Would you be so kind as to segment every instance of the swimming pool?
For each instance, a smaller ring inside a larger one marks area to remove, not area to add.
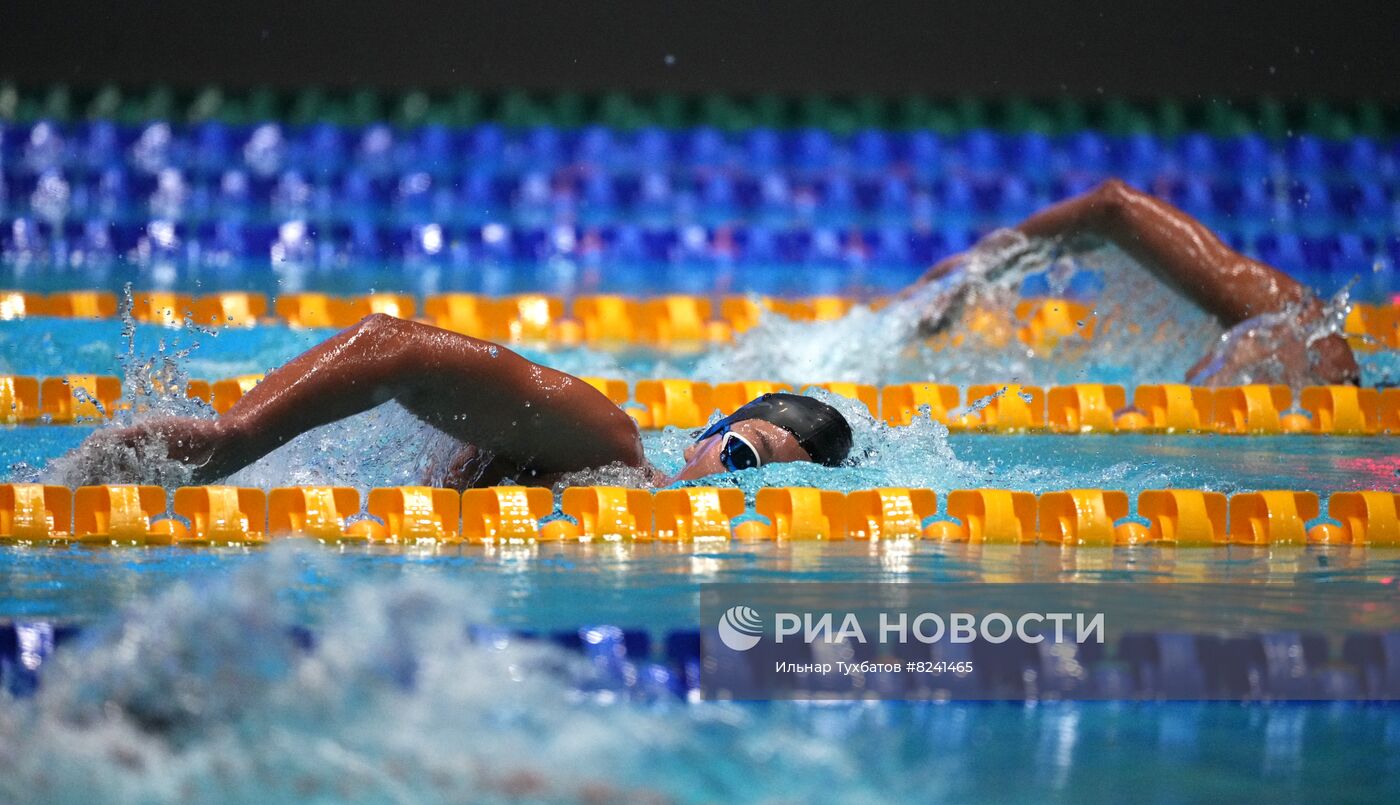
[[[640,664],[521,638],[607,624],[648,634],[655,655],[668,632],[697,628],[700,590],[715,583],[1119,582],[1219,584],[1244,619],[1249,584],[1292,584],[1306,607],[1309,586],[1351,583],[1391,589],[1400,575],[1400,547],[1319,544],[1095,547],[892,541],[385,546],[283,540],[262,548],[0,546],[0,612],[12,690],[18,665],[45,655],[39,691],[0,700],[0,798],[19,800],[610,801],[1179,801],[1234,798],[1385,800],[1400,792],[1400,723],[1394,703],[1062,702],[695,702],[647,679]],[[520,293],[730,296],[747,292],[880,298],[913,277],[919,267],[1026,207],[1086,185],[1111,169],[1155,181],[1242,244],[1334,292],[1363,267],[1356,297],[1383,306],[1394,289],[1390,195],[1395,163],[1383,134],[1350,143],[1066,132],[1049,139],[992,132],[823,134],[695,130],[622,132],[477,125],[435,133],[432,126],[111,126],[75,122],[44,132],[31,121],[6,129],[0,150],[9,202],[0,287],[39,293],[67,289],[295,292]],[[1039,493],[1068,489],[1248,491],[1279,488],[1313,492],[1400,491],[1396,436],[956,433],[926,420],[891,429],[851,400],[837,401],[856,427],[855,466],[772,465],[733,478],[751,510],[759,488],[812,486],[844,492],[887,486],[934,489],[945,513],[949,491],[990,487]],[[1050,349],[993,334],[939,349],[907,350],[907,330],[863,306],[835,322],[790,322],[768,315],[751,334],[691,353],[522,343],[526,356],[585,377],[727,381],[990,384],[1175,384],[1218,329],[1155,288],[1049,279],[1041,284],[1095,305],[1102,330]],[[271,321],[246,329],[31,317],[0,322],[0,376],[122,376],[127,386],[264,373],[332,332]],[[231,479],[249,487],[409,485],[433,435],[392,404],[301,437]],[[48,462],[80,443],[93,424],[0,427],[2,481],[55,480]],[[646,450],[664,470],[679,467],[688,427],[646,432]],[[1382,347],[1359,355],[1368,388],[1400,380],[1400,352]],[[1225,594],[1174,612],[1180,631],[1206,628]],[[1123,281],[1121,255],[1106,254],[1075,267]],[[161,404],[208,413],[177,393]],[[451,155],[451,169],[430,167],[436,147]],[[1128,297],[1135,306],[1130,322],[1110,310]],[[67,224],[46,222],[63,199]]]
[[[493,547],[327,547],[93,549],[1,547],[0,619],[85,626],[45,671],[40,696],[9,704],[5,722],[13,794],[68,800],[116,784],[138,797],[176,790],[232,800],[296,794],[313,798],[627,799],[889,801],[900,798],[1071,800],[1132,796],[1148,785],[1166,801],[1261,793],[1298,797],[1374,794],[1363,779],[1392,779],[1393,706],[1377,704],[1083,703],[857,703],[683,704],[669,692],[650,694],[550,646],[460,644],[468,623],[542,634],[603,622],[640,630],[659,642],[670,630],[695,628],[698,590],[717,582],[1081,581],[1388,584],[1400,568],[1397,549],[1351,547],[1103,548],[886,542]],[[948,489],[993,486],[1038,492],[1078,487],[1210,489],[1227,493],[1275,487],[1317,490],[1400,489],[1400,464],[1389,437],[1154,435],[951,434],[931,424],[891,429],[867,416],[856,425],[866,458],[853,468],[772,467],[743,474],[742,489],[811,484],[846,491],[885,485]],[[409,483],[422,428],[392,405],[304,437],[239,475],[246,485],[337,484],[361,488]],[[124,350],[120,323],[31,319],[0,324],[0,351],[16,373],[118,372]],[[180,361],[187,371],[211,377],[265,370],[323,334],[269,326],[210,334],[139,325],[135,354],[199,347]],[[30,425],[0,431],[0,460],[18,480],[82,440],[91,425]],[[601,353],[582,348],[563,356],[577,367],[597,365],[637,378],[674,369],[667,356]],[[676,430],[647,433],[648,453],[675,464],[688,436]],[[93,730],[88,701],[120,702]],[[1183,631],[1217,606],[1203,599],[1198,612],[1177,612]],[[317,636],[310,656],[286,641],[301,629]],[[308,751],[324,735],[337,735],[335,747]],[[233,770],[211,758],[237,756]]]

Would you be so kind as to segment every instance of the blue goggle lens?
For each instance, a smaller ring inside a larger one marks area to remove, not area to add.
[[[724,441],[721,447],[721,459],[726,468],[732,471],[761,467],[761,461],[752,446],[745,440],[734,433],[728,431],[724,437]]]

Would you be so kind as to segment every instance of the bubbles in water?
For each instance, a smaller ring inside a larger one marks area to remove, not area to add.
[[[1092,380],[1111,383],[1182,382],[1189,367],[1220,331],[1214,319],[1152,277],[1136,262],[1111,245],[1060,256],[1057,242],[1028,239],[1012,230],[998,230],[969,251],[950,274],[916,288],[877,311],[861,305],[835,321],[797,322],[766,313],[757,327],[738,336],[735,345],[706,354],[696,364],[691,376],[715,382],[770,379],[793,383],[840,381],[882,384],[905,382],[981,383],[1014,379],[1023,383],[1045,385]],[[1066,336],[1049,348],[1035,349],[1016,338],[1021,282],[1028,276],[1044,272],[1053,292],[1064,294],[1070,276],[1080,269],[1101,274],[1106,287],[1093,306],[1094,337]],[[931,340],[919,333],[936,331]]]
[[[687,705],[614,668],[536,644],[467,640],[467,624],[486,622],[489,600],[465,587],[412,579],[370,583],[336,578],[340,568],[284,542],[238,571],[196,586],[183,582],[154,600],[136,604],[54,658],[34,699],[0,701],[0,798],[6,801],[366,801],[577,802],[762,801],[872,801],[880,776],[856,763],[842,742],[787,725],[799,705],[775,705],[761,714],[724,704]],[[338,591],[302,607],[294,591],[310,586]],[[714,773],[721,757],[726,773]]]

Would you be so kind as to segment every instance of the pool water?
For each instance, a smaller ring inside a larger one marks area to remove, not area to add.
[[[1394,707],[1374,705],[848,703],[698,704],[589,686],[590,668],[537,646],[489,650],[460,640],[465,622],[545,631],[608,622],[652,631],[695,627],[698,589],[713,581],[1206,580],[1225,583],[1358,581],[1381,584],[1400,573],[1400,551],[1340,549],[1094,550],[915,543],[900,545],[609,546],[492,551],[465,547],[424,552],[281,545],[272,550],[40,550],[0,547],[0,618],[89,624],[79,643],[60,652],[37,697],[0,705],[0,790],[8,800],[89,801],[94,795],[140,799],[367,801],[772,801],[887,802],[903,800],[1098,801],[1142,797],[1166,801],[1251,797],[1368,799],[1395,785],[1399,738]],[[1386,439],[949,435],[931,424],[893,431],[865,420],[857,428],[867,459],[852,469],[773,467],[743,475],[741,487],[808,482],[841,489],[888,485],[929,486],[939,490],[992,484],[1035,491],[1079,486],[1212,488],[1400,489],[1400,461]],[[408,482],[400,437],[418,427],[406,414],[388,408],[302,439],[246,472],[248,484],[343,483],[361,487]],[[78,443],[89,427],[36,426],[0,432],[0,461],[19,476]],[[199,349],[220,373],[258,369],[309,342],[318,334],[257,330],[237,335],[245,345]],[[90,333],[51,329],[66,345],[22,352],[29,360],[110,372],[119,350],[111,326],[89,325]],[[675,465],[685,433],[648,434],[648,453]],[[287,628],[311,625],[319,648],[308,658],[286,643]],[[384,454],[365,462],[366,444]],[[416,671],[405,688],[404,664]]]
[[[933,545],[744,547],[700,553],[657,547],[420,553],[331,550],[287,542],[260,551],[39,551],[3,548],[5,601],[30,601],[28,616],[96,623],[54,660],[36,697],[0,704],[0,791],[8,801],[107,799],[229,801],[674,801],[879,802],[989,799],[1026,802],[1143,799],[1166,802],[1265,797],[1356,801],[1394,798],[1398,734],[1394,707],[1362,704],[1102,703],[695,703],[595,681],[605,670],[536,643],[486,645],[466,641],[464,624],[489,623],[544,629],[591,620],[662,626],[692,623],[698,586],[712,580],[875,580],[888,582],[1002,578],[1160,580],[1178,571],[1224,581],[1380,581],[1400,571],[1400,556],[1325,551],[1125,552]],[[315,651],[297,645],[295,628],[315,629]]]
[[[42,549],[0,546],[0,619],[83,626],[46,667],[36,696],[0,700],[0,800],[210,801],[793,802],[1218,800],[1232,798],[1383,800],[1400,795],[1400,709],[1382,704],[1078,703],[698,703],[617,680],[579,656],[534,643],[485,644],[465,639],[469,624],[542,632],[605,623],[661,634],[698,625],[698,591],[714,582],[1205,581],[1238,587],[1264,583],[1393,585],[1400,572],[1400,550],[1339,547],[1061,550],[1057,547],[907,543],[539,546],[514,550],[452,545],[434,549],[334,548],[284,541],[263,549]],[[925,419],[903,429],[879,424],[854,401],[828,396],[854,423],[857,459],[852,466],[774,465],[724,478],[752,496],[764,486],[817,486],[845,491],[884,486],[966,488],[1143,490],[1178,487],[1234,492],[1261,489],[1400,491],[1400,455],[1391,438],[952,434]],[[523,348],[526,355],[578,374],[639,378],[901,381],[1175,382],[1215,333],[1191,314],[1162,314],[1157,339],[1112,338],[1047,356],[985,344],[956,354],[901,351],[908,332],[863,309],[839,322],[803,325],[772,319],[736,346],[695,355]],[[214,332],[138,325],[126,340],[122,322],[0,321],[0,372],[33,375],[84,373],[212,379],[269,370],[328,334],[275,326]],[[246,485],[336,484],[360,488],[415,483],[436,436],[394,404],[301,436],[229,480]],[[38,425],[0,429],[0,470],[6,481],[71,481],[60,458],[94,428]],[[664,470],[676,470],[691,434],[670,429],[644,434],[648,455]],[[1368,384],[1396,377],[1396,352],[1362,356]],[[1184,632],[1218,614],[1219,601],[1203,599],[1174,614]],[[164,402],[184,412],[208,416],[195,402]],[[296,642],[303,631],[316,635],[314,651]]]

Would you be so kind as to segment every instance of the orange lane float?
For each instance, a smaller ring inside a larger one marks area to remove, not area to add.
[[[504,545],[526,545],[559,538],[557,530],[541,529],[540,520],[550,515],[554,506],[552,495],[548,489],[510,486],[500,486],[487,488],[466,490],[461,497],[461,537],[468,542]]]
[[[1092,546],[1105,547],[1114,545],[1117,540],[1116,522],[1128,516],[1130,504],[1124,492],[1093,489],[1078,489],[1043,493],[1038,499],[1039,533],[1041,541],[1068,547]],[[1131,534],[1132,530],[1125,530],[1124,534]]]
[[[477,338],[489,338],[493,336],[491,324],[491,301],[476,294],[452,293],[428,297],[425,301],[424,311],[429,323],[440,328]]]
[[[941,384],[923,383],[886,386],[881,390],[880,409],[884,421],[893,426],[907,426],[918,416],[926,415],[935,422],[946,423],[949,412],[958,407],[960,395],[956,386]]]
[[[0,542],[38,543],[74,541],[97,546],[190,545],[244,545],[262,543],[267,536],[302,536],[330,543],[373,541],[407,545],[451,544],[461,537],[474,544],[527,545],[550,541],[634,543],[653,539],[684,544],[708,540],[913,540],[1028,545],[1038,542],[1070,548],[1152,544],[1180,548],[1219,546],[1299,547],[1309,543],[1400,548],[1400,494],[1389,491],[1336,492],[1329,499],[1329,520],[1318,521],[1319,499],[1315,493],[1286,490],[1247,491],[1227,498],[1220,493],[1191,489],[1147,490],[1138,495],[1138,520],[1130,520],[1127,495],[1117,490],[1081,489],[1032,493],[993,489],[953,490],[947,498],[947,517],[937,518],[936,493],[929,489],[881,488],[841,492],[805,487],[764,488],[758,491],[754,513],[745,513],[743,493],[737,488],[702,487],[648,491],[616,487],[570,487],[563,492],[562,516],[553,515],[554,495],[542,488],[496,487],[458,492],[448,489],[412,486],[372,489],[365,514],[359,514],[359,493],[346,487],[297,487],[262,490],[227,486],[182,487],[175,492],[170,516],[165,513],[165,493],[160,487],[112,484],[69,489],[35,484],[0,484]]]
[[[756,499],[756,512],[769,520],[774,537],[779,540],[842,540],[846,538],[846,501],[843,493],[820,489],[797,487],[759,489]]]
[[[347,526],[347,517],[357,514],[360,509],[360,494],[354,489],[346,487],[285,487],[272,489],[268,496],[268,534],[273,537],[303,537],[329,543],[365,538],[367,527],[353,530]]]
[[[612,295],[579,296],[573,303],[573,318],[580,324],[582,341],[595,348],[622,348],[636,345],[640,338],[639,326],[641,315],[641,304],[634,299]]]
[[[1392,305],[1373,305],[1362,303],[1353,303],[1348,313],[1344,325],[1344,332],[1349,336],[1347,340],[1353,348],[1368,352],[1383,348],[1400,348],[1400,306]]]
[[[721,300],[720,311],[720,316],[729,326],[733,333],[742,333],[755,327],[759,322],[764,312],[770,309],[763,300],[754,297],[736,296],[730,296]]]
[[[763,301],[767,308],[778,314],[794,321],[827,321],[840,318],[850,311],[854,304],[853,300],[845,297],[828,296],[793,299],[767,299]]]
[[[686,542],[701,540],[729,540],[733,534],[732,520],[744,513],[743,493],[737,488],[700,487],[662,490],[654,494],[653,503],[655,524],[654,537],[661,541]]]
[[[615,487],[571,487],[564,490],[561,502],[562,512],[577,522],[580,540],[594,542],[629,542],[650,540],[652,533],[652,496],[644,490]]]
[[[897,539],[919,539],[924,533],[923,521],[937,513],[936,493],[929,489],[881,488],[849,492],[846,501],[846,519],[849,536],[853,539],[875,541]]]
[[[261,489],[227,486],[201,486],[177,488],[171,509],[175,514],[189,521],[187,533],[179,540],[181,544],[196,545],[232,545],[264,542],[266,537],[267,511],[266,495]]]
[[[960,521],[970,543],[996,543],[1017,544],[1036,542],[1036,497],[1032,493],[1005,490],[979,489],[975,490],[955,490],[948,495],[947,514]]]
[[[641,341],[656,348],[684,351],[698,351],[715,341],[724,341],[731,332],[727,324],[712,321],[712,307],[709,301],[701,297],[680,295],[669,295],[642,302],[638,310],[640,321],[638,331]]]
[[[420,542],[450,542],[460,538],[460,522],[461,496],[453,490],[420,486],[375,488],[370,491],[365,512],[383,522],[383,534],[373,533],[370,538],[402,544],[412,544]]]
[[[1087,340],[1093,337],[1097,323],[1095,314],[1087,305],[1063,299],[1044,299],[1040,300],[1024,300],[1016,305],[1015,318],[1026,323],[1017,330],[1017,336],[1020,341],[1037,350],[1049,350],[1071,335]]]
[[[626,382],[616,379],[592,377],[581,377],[583,381],[605,395],[610,401],[619,406],[625,405],[629,398],[629,391]]]
[[[206,326],[247,328],[255,326],[268,313],[268,299],[263,294],[231,291],[204,296],[192,301],[191,316],[195,323]]]
[[[4,375],[0,377],[0,424],[14,424],[32,422],[38,419],[42,412],[40,404],[40,385],[37,379],[31,377]]]
[[[374,293],[335,301],[330,310],[333,318],[333,326],[343,328],[353,325],[367,316],[379,313],[403,319],[412,319],[416,313],[416,303],[414,297],[407,294],[385,293]]]
[[[166,509],[165,491],[159,486],[114,485],[79,487],[73,495],[73,539],[84,544],[107,546],[137,546],[157,544],[170,544],[184,537],[184,526],[174,519],[156,520]]]
[[[1380,430],[1380,393],[1375,389],[1330,385],[1305,387],[1300,396],[1300,405],[1310,416],[1310,430],[1315,433],[1338,435],[1372,435]]]
[[[121,381],[115,377],[95,375],[69,375],[44,379],[40,387],[41,413],[50,417],[53,423],[68,423],[76,421],[109,418],[114,414],[121,397]]]
[[[1217,492],[1183,489],[1168,490],[1148,490],[1141,493],[1138,499],[1138,514],[1149,521],[1150,541],[1186,547],[1195,547],[1226,544],[1230,538],[1226,529],[1228,501],[1225,495]]]
[[[1048,418],[1051,430],[1062,433],[1113,432],[1116,428],[1115,415],[1126,406],[1126,392],[1121,386],[1098,384],[1076,384],[1069,386],[1057,386],[1050,389],[1047,396]]]
[[[712,387],[707,383],[679,379],[639,380],[634,391],[636,401],[648,411],[650,427],[660,428],[670,426],[681,428],[696,428],[704,426],[715,409]]]
[[[0,542],[17,542],[34,543],[68,539],[72,526],[72,493],[67,487],[35,484],[0,484]]]
[[[29,317],[49,315],[47,301],[41,294],[18,291],[0,291],[0,320],[10,320],[23,319]]]
[[[187,316],[192,314],[193,304],[191,297],[185,294],[166,292],[143,291],[134,293],[132,299],[132,315],[137,321],[171,327],[180,327]]]
[[[106,291],[84,290],[53,293],[49,296],[44,306],[45,312],[49,315],[64,318],[87,319],[109,319],[115,317],[118,307],[117,295]]]
[[[964,424],[993,431],[1014,432],[1041,429],[1045,424],[1045,394],[1042,388],[1017,384],[994,385],[970,385],[967,395],[969,410],[963,418]]]
[[[341,311],[343,301],[323,293],[292,293],[276,297],[274,309],[277,316],[292,328],[338,328],[346,316]]]
[[[1231,544],[1260,546],[1301,545],[1307,542],[1306,522],[1319,516],[1319,502],[1316,493],[1285,490],[1268,490],[1256,492],[1235,494],[1229,500],[1229,534]]]
[[[1336,492],[1329,498],[1328,513],[1331,518],[1339,522],[1339,541],[1352,544],[1385,547],[1400,547],[1400,493],[1373,491]]]
[[[1170,433],[1186,433],[1208,431],[1213,427],[1214,393],[1210,388],[1176,384],[1138,385],[1134,395],[1134,407],[1145,416],[1147,429]]]
[[[1286,385],[1255,385],[1219,388],[1215,391],[1213,399],[1214,430],[1219,433],[1240,434],[1276,434],[1284,431],[1283,415],[1292,405],[1292,392]]]
[[[538,294],[522,294],[502,298],[492,305],[490,316],[492,320],[491,329],[498,339],[514,343],[543,344],[555,340],[556,329],[564,314],[564,302],[557,297]]]
[[[222,415],[230,409],[249,391],[262,381],[265,375],[257,374],[249,374],[217,381],[210,388],[210,401],[216,412]]]

